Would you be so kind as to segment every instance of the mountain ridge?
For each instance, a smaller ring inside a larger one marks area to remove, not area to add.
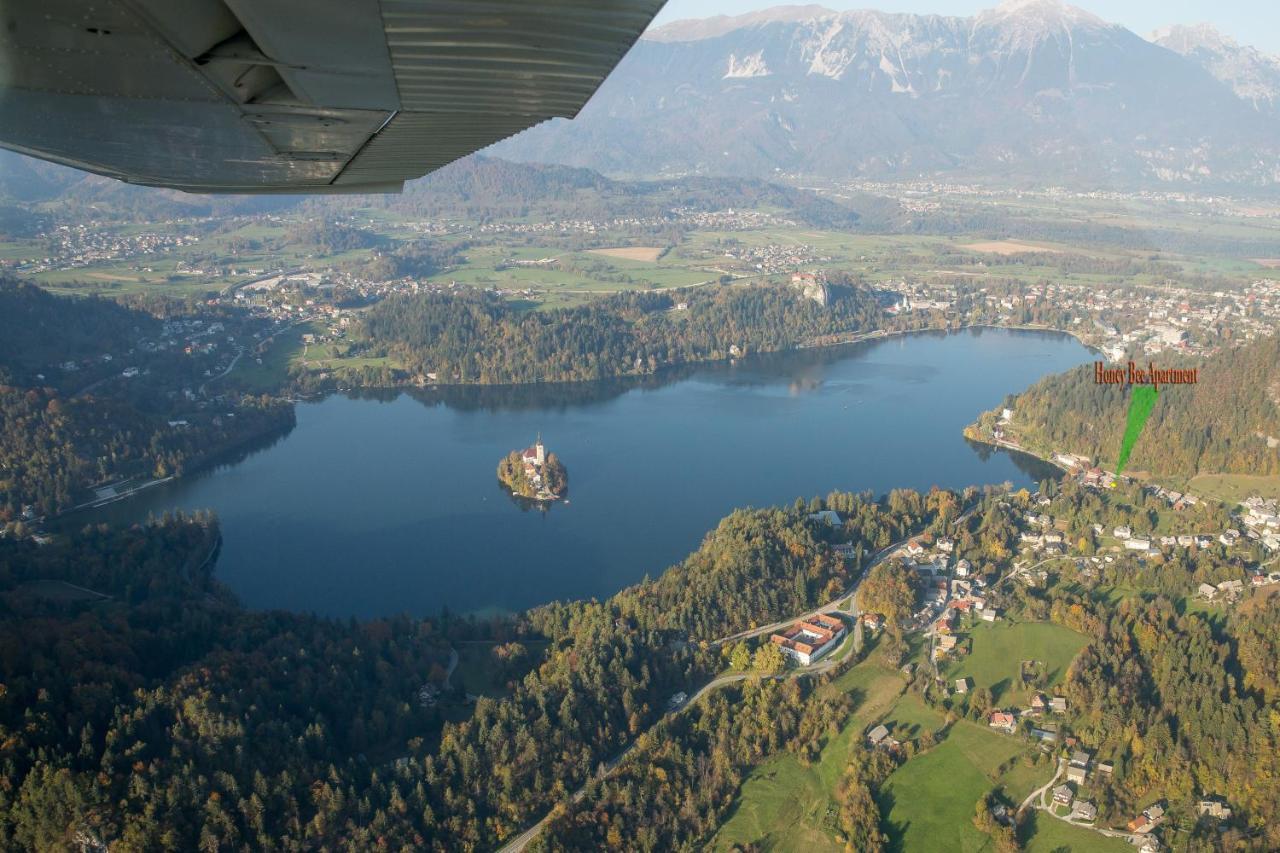
[[[495,156],[586,166],[610,175],[711,174],[899,178],[948,173],[977,174],[1113,186],[1243,187],[1270,190],[1280,184],[1280,120],[1245,99],[1199,55],[1184,55],[1080,9],[1051,0],[1021,0],[965,17],[856,10],[836,12],[817,6],[777,7],[740,16],[673,22],[646,33],[574,122],[555,120],[490,149]]]

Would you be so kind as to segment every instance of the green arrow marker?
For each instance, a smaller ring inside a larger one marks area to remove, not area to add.
[[[1117,463],[1116,474],[1120,474],[1129,459],[1132,449],[1141,433],[1154,407],[1159,392],[1154,386],[1146,385],[1133,386],[1126,427]]]

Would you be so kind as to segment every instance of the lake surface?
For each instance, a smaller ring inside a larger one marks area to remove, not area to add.
[[[225,534],[217,575],[251,607],[303,610],[342,617],[517,609],[560,598],[603,597],[679,561],[734,507],[780,504],[837,490],[887,492],[890,488],[1033,482],[1053,473],[1041,463],[968,443],[960,431],[980,413],[1044,376],[1091,360],[1091,352],[1070,337],[1054,333],[974,330],[951,334],[923,333],[837,348],[802,351],[684,372],[642,384],[604,383],[495,389],[444,389],[354,397],[339,395],[298,405],[297,426],[286,437],[235,462],[171,483],[74,519],[131,521],[172,509],[213,509]],[[516,504],[496,483],[496,464],[509,450],[530,445],[539,433],[569,469],[569,500],[541,513]]]

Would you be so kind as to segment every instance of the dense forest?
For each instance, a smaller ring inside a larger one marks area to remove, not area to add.
[[[572,804],[557,813],[533,850],[570,851],[606,849],[648,851],[698,850],[724,819],[748,768],[780,750],[815,754],[821,742],[837,731],[854,704],[848,693],[825,701],[812,701],[815,690],[812,679],[752,679],[717,692],[662,725],[653,735],[644,737],[637,754],[630,757],[620,773],[594,786],[581,804]]]
[[[1280,474],[1280,450],[1271,439],[1280,439],[1280,338],[1267,338],[1200,360],[1158,359],[1157,367],[1199,367],[1198,384],[1160,387],[1158,400],[1128,463],[1131,470],[1162,474],[1190,475],[1206,472]],[[1092,363],[1058,375],[1047,377],[1013,399],[1014,419],[1012,430],[1026,447],[1040,451],[1059,450],[1085,454],[1101,465],[1114,465],[1124,431],[1128,405],[1129,386],[1096,384]]]
[[[57,298],[33,285],[0,277],[0,382],[35,382],[36,372],[59,363],[97,357],[101,354],[128,350],[140,334],[156,332],[160,324],[154,317],[142,312],[129,309],[114,301],[95,297],[75,298]]]
[[[582,307],[525,312],[493,294],[462,291],[391,297],[367,311],[360,331],[372,351],[389,353],[416,375],[435,374],[441,382],[494,384],[575,381],[648,374],[671,365],[725,359],[735,355],[788,348],[809,338],[870,327],[881,314],[872,292],[854,287],[832,288],[833,298],[825,307],[784,286],[706,286],[674,296],[667,293],[627,293],[604,298]]]
[[[351,625],[284,613],[243,611],[212,579],[218,529],[208,518],[172,519],[126,530],[89,529],[65,542],[43,547],[0,539],[0,678],[4,686],[0,702],[0,847],[36,850],[87,849],[99,841],[119,850],[299,849],[306,837],[324,837],[332,803],[325,798],[349,796],[352,815],[373,796],[383,809],[395,783],[379,753],[439,727],[440,711],[413,701],[414,692],[442,668],[448,643],[435,624],[401,619]]]
[[[338,621],[244,610],[213,579],[219,534],[209,517],[167,519],[124,530],[91,528],[48,546],[0,540],[0,845],[29,849],[70,849],[100,842],[121,849],[490,849],[552,812],[545,849],[694,849],[720,826],[749,767],[783,749],[809,762],[849,715],[851,697],[820,692],[824,680],[769,679],[775,668],[753,663],[763,677],[728,686],[662,720],[670,696],[707,682],[742,647],[708,642],[749,626],[806,610],[845,591],[866,557],[905,534],[952,532],[958,551],[985,565],[1004,560],[1029,494],[896,491],[881,500],[838,492],[781,509],[741,510],[726,518],[685,561],[604,601],[558,602],[511,617]],[[1183,812],[1202,794],[1226,796],[1241,817],[1222,837],[1275,847],[1280,805],[1276,788],[1277,611],[1260,598],[1222,620],[1180,611],[1174,604],[1200,581],[1241,575],[1240,563],[1213,549],[1149,567],[1127,556],[1090,581],[1067,567],[1060,583],[1006,592],[1000,605],[1029,618],[1057,621],[1092,638],[1067,675],[1074,736],[1117,766],[1098,806],[1117,817],[1159,794]],[[856,849],[881,848],[874,794],[895,763],[857,749],[834,795],[837,824]],[[1138,519],[1149,509],[1135,487],[1101,495],[1070,483],[1047,488],[1068,530],[1087,530],[1094,520]],[[444,678],[451,645],[487,641],[503,664],[508,692],[466,703],[461,686]],[[878,639],[885,666],[896,669],[906,649],[891,630]],[[606,781],[592,781],[600,767],[635,742],[626,762]],[[1090,584],[1150,591],[1120,598],[1089,593]],[[917,677],[912,687],[938,703],[930,679]],[[834,543],[852,543],[854,557],[841,561],[831,550]],[[811,515],[826,508],[839,512],[839,525]],[[590,793],[578,803],[567,796],[584,784]],[[906,749],[930,749],[933,734]]]
[[[28,505],[38,514],[62,512],[77,504],[88,486],[130,474],[147,479],[180,475],[192,467],[255,437],[290,429],[295,422],[292,405],[267,398],[244,397],[232,417],[204,413],[191,415],[187,424],[172,426],[164,414],[144,412],[121,400],[91,397],[67,398],[49,389],[0,386],[0,529]]]
[[[536,820],[663,714],[669,696],[705,681],[720,667],[720,653],[700,641],[811,607],[850,578],[846,566],[831,553],[829,541],[854,542],[864,552],[911,525],[929,525],[933,508],[955,502],[901,491],[889,503],[841,493],[783,510],[740,511],[729,518],[681,566],[602,601],[558,603],[494,621],[387,619],[358,623],[243,610],[213,580],[218,530],[210,518],[170,519],[121,531],[95,527],[46,547],[0,538],[0,676],[0,845],[53,850],[100,842],[126,849],[298,849],[383,847],[446,850],[490,848]],[[510,696],[463,703],[459,686],[445,687],[443,666],[451,643],[491,639],[512,655],[533,638],[547,652],[510,680]],[[756,751],[738,756],[716,789],[720,809],[749,756],[818,737],[832,717],[804,721],[786,738],[766,729],[764,714],[775,697],[804,687],[743,686],[741,697],[761,711],[739,737]],[[811,509],[832,506],[846,517],[838,530],[808,518]],[[440,701],[423,701],[422,685],[434,685]],[[709,720],[731,716],[718,704],[706,711]]]

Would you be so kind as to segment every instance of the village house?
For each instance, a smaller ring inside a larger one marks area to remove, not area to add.
[[[1066,784],[1062,784],[1052,788],[1052,800],[1055,805],[1071,806],[1074,799],[1072,789]]]
[[[958,694],[966,694],[969,689],[969,678],[959,678],[955,680],[955,692]]]
[[[1146,834],[1154,830],[1164,819],[1164,811],[1163,806],[1157,803],[1150,806],[1127,825],[1129,831],[1136,834]]]
[[[995,711],[990,714],[989,723],[990,728],[1002,730],[1011,734],[1016,730],[1016,718],[1012,713],[1001,711]]]
[[[1097,808],[1095,804],[1089,801],[1079,800],[1073,804],[1069,819],[1090,823],[1094,822],[1097,817]]]
[[[1199,815],[1211,817],[1220,820],[1226,820],[1230,818],[1232,814],[1232,810],[1226,802],[1218,798],[1208,798],[1198,802],[1197,806]]]
[[[1143,815],[1139,815],[1128,823],[1126,827],[1129,832],[1139,834],[1144,834],[1149,832],[1154,828],[1148,818]]]
[[[1067,710],[1067,701],[1065,697],[1058,697],[1056,696],[1050,699],[1049,706],[1052,713],[1059,714],[1064,714]]]
[[[1078,785],[1083,785],[1087,778],[1088,768],[1090,760],[1090,755],[1086,752],[1078,750],[1072,754],[1069,762],[1066,775],[1069,782],[1072,782]]]
[[[1217,585],[1218,592],[1233,600],[1242,595],[1244,590],[1244,585],[1243,581],[1234,579],[1221,582]]]
[[[838,514],[832,510],[824,510],[809,514],[808,519],[812,521],[819,521],[833,527],[840,527],[843,523]]]
[[[803,666],[807,666],[834,648],[845,634],[845,625],[839,619],[823,614],[819,614],[809,619],[795,623],[783,632],[773,634],[770,639],[785,654]]]
[[[888,736],[888,728],[882,724],[875,727],[867,733],[867,743],[875,747],[896,747],[898,741]]]

